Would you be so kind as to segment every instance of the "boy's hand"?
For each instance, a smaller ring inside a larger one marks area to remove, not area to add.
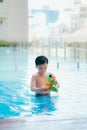
[[[43,88],[46,90],[52,89],[51,88],[51,86],[45,86],[44,84]]]
[[[47,89],[42,86],[40,89],[43,91],[47,91]]]

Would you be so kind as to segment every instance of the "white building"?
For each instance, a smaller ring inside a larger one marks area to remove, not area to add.
[[[3,40],[15,42],[27,42],[28,40],[28,0],[0,0],[0,40]]]

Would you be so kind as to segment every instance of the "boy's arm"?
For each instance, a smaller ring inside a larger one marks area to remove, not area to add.
[[[31,81],[30,87],[31,91],[39,93],[39,92],[43,92],[47,90],[46,89],[42,87],[41,88],[37,88],[36,85],[36,80],[35,76],[32,76]]]

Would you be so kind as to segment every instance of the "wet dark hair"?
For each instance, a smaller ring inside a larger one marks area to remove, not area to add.
[[[35,60],[36,67],[38,65],[41,65],[47,63],[48,65],[48,58],[42,55],[43,56],[38,56]]]

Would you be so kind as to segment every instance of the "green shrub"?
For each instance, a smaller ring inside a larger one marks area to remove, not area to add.
[[[12,43],[7,41],[0,41],[0,47],[7,47],[12,45]]]

